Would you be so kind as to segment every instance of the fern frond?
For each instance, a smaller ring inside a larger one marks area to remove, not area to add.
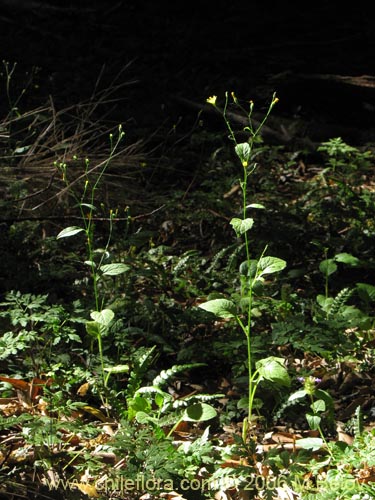
[[[202,367],[207,365],[204,363],[191,363],[189,364],[175,365],[170,368],[166,370],[162,370],[158,376],[153,380],[152,385],[153,386],[160,388],[166,384],[167,384],[169,380],[177,374],[190,369]]]
[[[141,385],[144,374],[147,372],[150,366],[154,361],[154,356],[153,356],[156,346],[149,348],[139,349],[133,361],[133,368],[129,376],[126,392],[126,397],[133,397],[135,393]]]
[[[208,267],[206,272],[209,273],[220,267],[221,261],[223,261],[227,255],[235,249],[236,249],[238,245],[236,244],[232,244],[232,245],[225,247],[221,249],[212,257],[210,266]]]
[[[173,403],[173,408],[177,409],[178,408],[184,408],[193,403],[199,402],[216,401],[219,399],[224,397],[224,394],[193,394],[193,395],[179,399],[175,400]]]
[[[332,303],[327,316],[328,319],[331,319],[338,313],[342,306],[344,306],[353,294],[354,293],[354,289],[346,288],[344,288],[337,294]]]
[[[174,266],[173,273],[176,277],[188,267],[188,260],[189,262],[192,257],[197,257],[200,253],[196,250],[191,250],[184,252],[184,254],[183,255],[179,257],[178,263]]]
[[[241,259],[241,255],[245,247],[245,243],[239,244],[241,245],[236,244],[234,250],[229,257],[228,260],[226,268],[229,272],[230,271],[237,268],[239,264],[238,264]]]

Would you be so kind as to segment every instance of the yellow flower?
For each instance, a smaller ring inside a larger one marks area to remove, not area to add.
[[[232,90],[231,94],[233,101],[235,104],[238,104],[238,100],[234,92]]]
[[[207,99],[206,101],[208,101],[206,102],[215,106],[216,104],[217,96],[215,95],[213,96],[212,96],[208,98]]]
[[[274,106],[275,104],[279,102],[279,98],[275,97],[272,102],[271,105]]]

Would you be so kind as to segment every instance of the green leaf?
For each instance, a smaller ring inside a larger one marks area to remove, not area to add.
[[[258,203],[253,203],[246,206],[247,210],[249,208],[261,209],[263,209],[267,208],[263,205]]]
[[[369,284],[363,283],[357,283],[356,285],[358,293],[361,299],[365,301],[366,302],[373,300],[375,300],[375,286]]]
[[[329,311],[333,304],[335,300],[331,297],[326,297],[325,295],[319,294],[318,294],[316,298],[316,300],[319,305],[324,311],[329,312]]]
[[[129,372],[129,365],[125,364],[121,365],[118,365],[110,367],[105,367],[104,370],[105,371],[111,374],[113,374]]]
[[[136,419],[138,423],[142,424],[146,424],[150,422],[153,423],[157,423],[158,421],[158,419],[154,417],[153,417],[146,413],[142,411],[138,411],[135,416]]]
[[[321,422],[321,418],[319,415],[307,413],[306,415],[306,419],[311,430],[317,430],[319,427]]]
[[[311,438],[304,438],[296,440],[296,445],[304,449],[309,449],[313,451],[316,451],[322,448],[323,444],[324,444],[322,439],[320,438],[315,438],[309,437]]]
[[[252,259],[248,260],[250,261],[245,261],[240,264],[239,268],[239,272],[241,276],[245,276],[250,278],[252,279],[256,277],[257,276],[258,266],[258,260]]]
[[[237,408],[240,409],[248,409],[249,405],[249,398],[247,397],[243,397],[239,399],[237,403]]]
[[[127,401],[129,409],[130,407],[134,415],[138,412],[145,412],[149,410],[150,410],[151,406],[150,402],[145,398],[141,396],[134,396],[134,397],[130,399]]]
[[[21,154],[29,150],[31,146],[29,144],[28,146],[18,147],[14,150],[14,153],[17,154]]]
[[[95,338],[102,336],[103,332],[105,333],[103,325],[101,325],[95,321],[87,321],[85,325],[86,331],[89,335]]]
[[[58,234],[56,238],[59,239],[76,235],[77,234],[84,231],[84,229],[80,227],[76,226],[71,226],[64,229]]]
[[[256,363],[256,368],[263,379],[273,382],[280,386],[289,387],[291,382],[287,371],[285,367],[283,358],[282,358],[272,356],[267,358],[260,360]]]
[[[315,397],[323,400],[326,406],[329,411],[333,411],[334,406],[334,402],[332,397],[327,391],[320,389],[316,389],[314,393],[314,395]]]
[[[122,263],[111,263],[113,264],[108,264],[100,266],[100,271],[101,271],[103,275],[109,275],[113,276],[121,274],[129,270],[131,268],[127,265]]]
[[[227,299],[214,299],[199,305],[200,308],[212,313],[222,318],[229,318],[237,316],[237,309],[235,304],[231,301]]]
[[[184,411],[182,419],[186,421],[191,421],[200,422],[209,420],[216,417],[217,413],[215,409],[211,406],[206,403],[196,403],[189,407]]]
[[[288,401],[293,401],[297,399],[301,399],[305,397],[307,394],[306,390],[302,389],[295,392],[289,396]]]
[[[250,218],[243,219],[237,218],[233,218],[230,222],[233,228],[236,233],[237,237],[245,233],[252,228],[252,227],[254,223],[254,219]]]
[[[326,405],[324,400],[320,399],[318,399],[311,404],[310,407],[314,412],[314,413],[318,413],[323,412],[326,410]]]
[[[93,211],[96,210],[96,207],[93,205],[89,203],[83,203],[79,204],[83,207],[86,207]]]
[[[276,257],[266,256],[268,257],[263,257],[259,260],[258,267],[261,271],[261,275],[266,274],[270,274],[281,271],[282,270],[286,267],[286,263],[287,262],[282,259]]]
[[[94,268],[96,267],[96,263],[93,261],[89,260],[85,260],[84,263],[84,264]]]
[[[164,394],[160,393],[156,393],[154,398],[155,402],[155,404],[159,407],[157,408],[162,408],[162,407],[164,403],[165,398]]]
[[[329,276],[335,272],[336,272],[338,267],[337,266],[333,259],[326,259],[322,261],[319,266],[319,269],[324,275]]]
[[[113,319],[115,315],[113,311],[110,309],[104,309],[101,311],[93,311],[89,314],[93,320],[101,325],[108,327],[108,326]]]
[[[360,265],[360,259],[348,253],[340,253],[335,255],[334,259],[336,262],[340,262],[346,264],[347,264],[352,267],[356,267],[356,266]]]
[[[241,162],[242,163],[248,163],[251,153],[251,148],[248,142],[244,143],[240,143],[235,146],[235,151]]]

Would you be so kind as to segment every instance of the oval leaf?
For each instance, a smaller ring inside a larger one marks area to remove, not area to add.
[[[284,365],[284,359],[272,356],[267,358],[260,360],[256,363],[256,368],[263,379],[270,381],[281,386],[290,387],[290,379],[287,371]]]
[[[307,413],[306,415],[306,419],[311,430],[316,430],[318,429],[321,422],[321,418],[320,416],[315,414],[311,414]]]
[[[282,270],[286,267],[286,263],[287,262],[282,259],[275,257],[268,256],[266,257],[262,257],[259,261],[258,266],[261,271],[261,274],[270,274],[281,271]]]
[[[237,218],[233,218],[230,222],[237,236],[239,236],[245,233],[252,228],[252,227],[254,223],[254,219],[250,218],[243,219]]]
[[[89,335],[95,338],[96,338],[101,335],[100,326],[96,321],[87,321],[85,325],[86,331]]]
[[[320,449],[323,445],[323,440],[320,438],[315,438],[309,437],[311,438],[304,438],[296,440],[296,445],[301,448],[305,449],[309,449],[313,451],[316,451]]]
[[[324,412],[326,410],[326,406],[325,401],[321,400],[323,399],[318,399],[310,405],[311,409],[315,412],[314,413]]]
[[[249,161],[251,152],[251,148],[249,144],[250,143],[240,143],[235,146],[235,151],[242,163],[246,163]]]
[[[71,226],[64,229],[58,234],[56,238],[58,239],[68,237],[73,236],[79,233],[84,231],[84,229],[80,227],[76,226]]]
[[[187,421],[191,421],[200,422],[209,420],[216,417],[217,413],[215,409],[211,406],[205,403],[196,403],[189,407],[185,410],[183,416],[183,420]]]
[[[346,264],[350,266],[355,267],[360,265],[360,259],[348,253],[343,252],[345,253],[340,253],[335,255],[334,259],[336,262],[340,262]]]
[[[100,266],[100,271],[101,271],[103,275],[109,275],[113,276],[121,274],[125,272],[130,269],[130,267],[122,263],[111,263],[113,264],[108,264]]]
[[[92,311],[90,315],[93,320],[101,325],[108,326],[113,319],[115,315],[113,311],[109,309],[104,309],[101,311]]]
[[[307,394],[306,390],[304,389],[302,389],[295,392],[289,396],[288,401],[292,401],[297,399],[301,399],[305,397]]]
[[[228,318],[235,317],[237,312],[236,305],[232,301],[225,299],[214,299],[199,305],[199,307],[218,316],[222,318]]]
[[[326,259],[322,261],[319,266],[319,270],[325,275],[328,276],[332,274],[337,271],[337,266],[333,259]]]
[[[104,337],[108,332],[108,328],[107,326],[96,321],[87,321],[85,326],[86,328],[86,332],[91,336],[95,338]]]

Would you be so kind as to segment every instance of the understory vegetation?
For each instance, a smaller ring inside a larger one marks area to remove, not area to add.
[[[119,124],[102,117],[122,83],[101,90],[100,81],[89,101],[60,110],[51,97],[45,105],[32,108],[34,74],[17,90],[13,75],[15,68],[4,63],[1,93],[9,100],[0,124],[1,253],[0,296],[0,496],[6,498],[211,499],[343,499],[362,500],[375,498],[375,404],[374,391],[375,331],[375,215],[374,144],[350,145],[337,136],[317,144],[292,141],[282,145],[267,143],[261,133],[278,106],[276,93],[264,104],[241,99],[234,94],[208,98],[205,104],[221,117],[220,123],[201,113],[190,130],[160,129],[146,139],[137,136],[130,123]],[[236,112],[248,121],[244,128],[231,119]]]

